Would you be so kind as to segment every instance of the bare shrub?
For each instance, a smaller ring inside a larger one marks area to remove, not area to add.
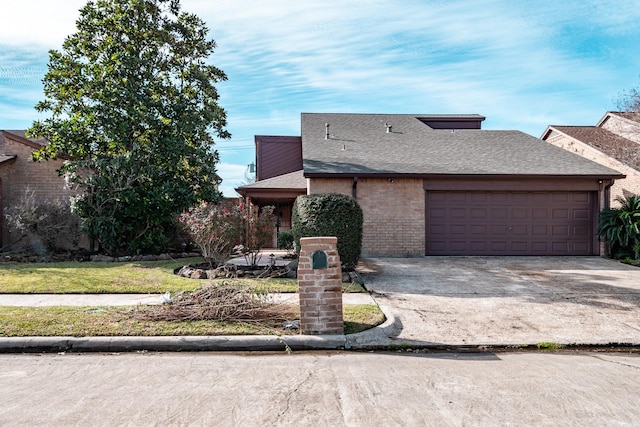
[[[77,249],[81,236],[79,218],[71,212],[70,200],[61,198],[53,200],[39,200],[34,190],[27,188],[14,206],[5,208],[4,213],[10,232],[20,235],[28,249],[40,254],[50,252],[54,252],[59,249]]]
[[[144,310],[137,309],[134,313],[134,317],[143,320],[174,321],[190,320],[234,321],[264,323],[269,325],[290,319],[293,310],[291,305],[273,302],[271,297],[268,293],[258,291],[254,288],[223,283],[219,285],[213,284],[207,285],[189,293],[180,293],[173,298],[170,303]]]

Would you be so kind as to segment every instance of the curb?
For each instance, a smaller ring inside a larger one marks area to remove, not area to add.
[[[167,336],[137,337],[14,337],[0,338],[0,353],[74,352],[123,352],[146,351],[286,351],[313,350],[336,350],[345,348],[346,339],[344,335],[322,335],[316,336],[302,335],[282,336],[184,336],[171,337]]]

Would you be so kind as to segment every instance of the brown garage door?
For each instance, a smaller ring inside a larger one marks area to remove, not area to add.
[[[595,192],[492,192],[470,191],[428,191],[426,199],[426,255],[594,255],[593,238]]]

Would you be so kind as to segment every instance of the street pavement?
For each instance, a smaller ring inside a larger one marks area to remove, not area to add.
[[[637,426],[640,419],[640,356],[631,354],[566,352],[556,353],[443,353],[293,352],[290,356],[282,351],[278,353],[153,353],[0,355],[0,426],[402,426]]]

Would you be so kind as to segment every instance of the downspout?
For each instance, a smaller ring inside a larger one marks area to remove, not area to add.
[[[610,191],[611,187],[615,184],[615,179],[611,179],[609,184],[606,185],[603,190],[604,196],[604,206],[603,210],[606,209],[610,209]],[[605,256],[610,258],[611,254],[611,245],[607,242],[605,242],[604,247]],[[599,224],[599,218],[596,218],[597,224]],[[598,243],[600,240],[599,235],[598,237]],[[600,182],[603,183],[602,179]],[[596,231],[598,228],[596,226]]]
[[[352,190],[352,197],[357,200],[357,189],[358,177],[356,176],[353,177]]]
[[[609,209],[610,207],[610,188],[614,185],[615,181],[615,179],[611,179],[610,183],[604,187],[604,198],[605,196],[604,205],[604,209]]]

